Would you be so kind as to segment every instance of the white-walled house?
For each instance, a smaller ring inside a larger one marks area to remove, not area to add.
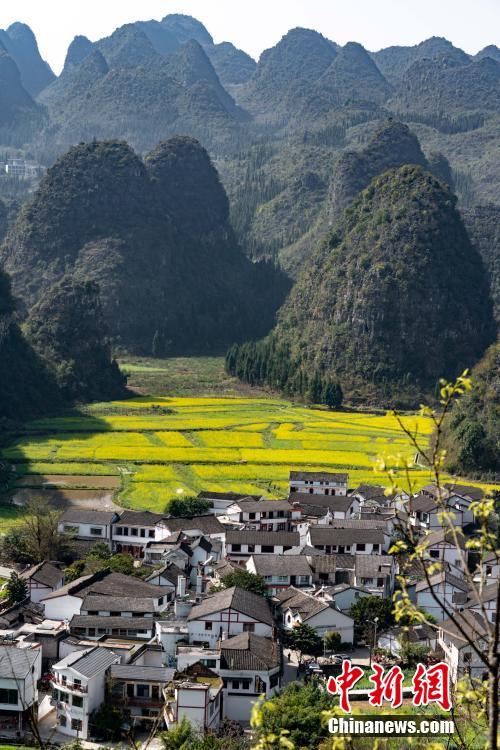
[[[99,511],[83,509],[76,507],[66,509],[60,517],[58,523],[58,529],[59,533],[70,535],[74,538],[82,541],[91,542],[100,542],[105,543],[111,550],[111,531],[113,522],[118,518],[118,514],[113,511]]]
[[[289,477],[289,493],[296,493],[319,494],[328,495],[347,495],[348,483],[348,474],[343,473],[296,471],[291,471]]]
[[[266,531],[286,531],[291,530],[291,523],[293,518],[300,518],[300,511],[294,508],[288,501],[266,500],[261,500],[257,501],[249,499],[245,499],[236,503],[227,510],[227,516],[230,521],[236,523],[244,524],[245,528]]]
[[[382,529],[372,528],[344,528],[311,526],[306,537],[306,544],[326,554],[342,554],[346,553],[371,555],[380,554],[388,544],[388,536]]]
[[[164,666],[162,662],[164,656],[160,651],[158,655],[159,659],[156,663],[150,663],[142,656],[128,664],[113,664],[109,670],[109,686],[107,701],[111,704],[123,710],[130,712],[130,720],[133,726],[140,725],[149,725],[150,727],[161,718],[164,701],[164,691],[173,679],[175,670]]]
[[[195,664],[186,669],[184,673],[176,673],[174,681],[165,689],[164,721],[169,731],[186,718],[199,733],[216,732],[219,726],[221,718],[223,681],[216,673],[200,664]]]
[[[340,634],[342,642],[353,643],[354,637],[354,622],[352,618],[334,607],[332,602],[296,589],[292,587],[277,594],[276,598],[279,600],[284,629],[290,630],[303,623],[313,628],[320,637],[324,637],[326,633],[334,631]]]
[[[368,590],[372,596],[378,596],[388,598],[392,596],[394,589],[395,578],[397,571],[396,558],[389,555],[377,555],[355,554],[355,572],[354,581],[355,585],[362,587]]]
[[[189,643],[196,645],[207,644],[209,648],[214,648],[220,638],[229,638],[244,632],[249,632],[264,636],[272,636],[274,623],[268,600],[252,592],[236,587],[232,587],[207,597],[199,604],[192,608],[187,618],[189,634]]]
[[[480,604],[471,590],[468,600],[464,608],[483,616],[483,610],[489,623],[493,625],[496,621],[497,613],[497,609],[498,583],[492,583],[489,585],[483,587],[479,595]]]
[[[41,676],[42,664],[42,650],[38,643],[28,644],[24,643],[22,648],[11,642],[9,646],[0,646],[0,722],[4,729],[18,732],[22,732],[27,726],[27,719],[28,711],[38,703],[38,696],[37,683]]]
[[[137,559],[141,559],[144,554],[144,548],[149,541],[154,540],[161,540],[162,536],[157,535],[157,524],[161,523],[163,516],[149,511],[143,511],[139,512],[126,510],[122,512],[113,524],[111,533],[112,549],[116,553],[124,552],[130,554]],[[166,532],[163,536],[169,536]]]
[[[481,679],[486,679],[488,674],[484,664],[477,655],[453,621],[448,618],[440,623],[438,633],[438,644],[444,653],[446,662],[450,669],[450,678],[453,683],[465,675],[469,675],[474,678]],[[463,630],[479,649],[485,649],[487,644],[487,632],[483,618],[472,610],[465,610],[454,615],[460,619],[460,624]]]
[[[165,538],[174,534],[180,532],[187,537],[195,538],[204,536],[211,540],[216,540],[224,543],[225,535],[225,528],[220,522],[216,516],[212,514],[191,517],[164,517],[156,523],[155,540],[160,541]]]
[[[32,602],[39,603],[45,596],[62,587],[64,579],[64,574],[58,567],[49,562],[44,561],[22,572],[19,577],[27,582],[28,594]]]
[[[299,513],[302,520],[306,519],[313,523],[323,524],[327,522],[327,516],[331,519],[343,520],[351,518],[358,512],[360,505],[358,498],[354,496],[340,495],[333,496],[318,493],[308,494],[302,493],[290,493],[289,500],[295,512]]]
[[[244,530],[231,530],[226,533],[226,555],[230,560],[245,562],[251,555],[268,554],[279,555],[286,551],[296,548],[299,550],[300,546],[300,536],[298,532],[292,532],[284,531],[274,532],[250,530],[242,529]]]
[[[97,647],[71,653],[53,666],[53,677],[52,681],[53,695],[56,705],[57,729],[63,734],[85,740],[90,736],[89,721],[91,713],[103,703],[105,698],[106,678],[106,672],[111,665],[120,662],[120,657],[110,650]]]
[[[455,570],[455,574],[459,576],[464,574],[464,565],[462,558],[467,566],[467,552],[465,544],[465,540],[462,534],[457,534],[457,545],[455,542],[451,529],[447,528],[441,528],[441,529],[429,532],[420,540],[425,547],[426,554],[430,560],[442,563],[444,568],[448,566]],[[461,553],[457,548],[458,543]]]
[[[246,563],[246,567],[249,572],[263,577],[269,592],[274,594],[281,590],[290,586],[294,586],[298,588],[312,587],[313,576],[312,571],[306,556],[302,555],[281,555],[257,554],[251,556]]]
[[[431,588],[439,599],[444,605],[448,611],[452,611],[459,606],[465,604],[469,588],[466,582],[463,578],[459,578],[448,571],[442,571],[430,577],[430,586],[425,579],[420,581],[414,585],[408,587],[410,597],[416,604],[420,608],[433,615],[439,621],[446,620],[448,616],[446,612],[435,600],[431,592]]]
[[[357,602],[360,598],[374,595],[366,588],[345,583],[332,586],[327,586],[319,590],[318,593],[325,601],[332,601],[337,609],[343,612],[348,612],[351,606]]]
[[[223,716],[239,722],[248,722],[254,705],[261,695],[268,699],[275,695],[280,688],[281,682],[281,646],[277,640],[246,632],[224,640],[220,644],[221,657],[220,666],[217,671],[223,680],[224,689]]]
[[[138,578],[118,573],[100,571],[96,573],[81,577],[53,592],[41,600],[47,619],[71,620],[75,615],[80,615],[83,601],[90,594],[102,597],[103,607],[99,610],[93,610],[98,617],[100,611],[107,612],[105,605],[106,597],[131,598],[147,598],[153,600],[155,611],[160,612],[164,607],[167,600],[168,589],[147,583]],[[130,611],[127,602],[122,602],[121,606],[128,607],[126,609],[108,610],[115,612]]]

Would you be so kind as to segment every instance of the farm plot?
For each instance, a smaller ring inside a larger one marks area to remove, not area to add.
[[[290,469],[348,471],[352,487],[368,482],[385,483],[384,476],[374,474],[372,467],[377,457],[382,455],[393,466],[403,457],[413,461],[415,452],[393,416],[355,412],[334,412],[295,405],[278,399],[222,398],[139,398],[125,401],[93,405],[67,416],[35,421],[27,425],[19,438],[3,449],[2,457],[13,463],[19,476],[32,474],[71,475],[77,486],[86,487],[75,476],[117,476],[121,482],[113,500],[124,507],[164,511],[172,498],[192,495],[202,490],[231,491],[280,497],[285,491]],[[406,426],[418,430],[422,440],[427,441],[432,427],[428,419],[410,415],[404,418]],[[421,486],[429,482],[429,472],[415,464],[411,472],[417,485]]]

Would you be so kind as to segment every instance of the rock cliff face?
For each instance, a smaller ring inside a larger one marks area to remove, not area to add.
[[[416,405],[423,397],[432,395],[439,376],[453,376],[477,362],[496,335],[486,276],[479,254],[471,244],[455,204],[455,198],[444,184],[419,166],[405,166],[387,172],[374,179],[343,214],[330,237],[313,255],[279,314],[278,321],[267,348],[267,359],[273,366],[273,358],[280,357],[291,378],[313,372],[338,379],[345,393],[352,402],[386,405]]]
[[[253,265],[240,251],[229,223],[227,198],[206,151],[193,138],[177,137],[159,145],[143,162],[125,142],[94,142],[74,147],[47,172],[31,204],[26,207],[7,236],[1,254],[7,271],[12,275],[15,292],[25,305],[25,312],[39,301],[53,284],[69,273],[98,283],[104,315],[115,345],[134,352],[151,354],[154,340],[156,353],[221,350],[232,340],[265,334],[272,326],[275,312],[289,287],[284,276],[265,264]]]

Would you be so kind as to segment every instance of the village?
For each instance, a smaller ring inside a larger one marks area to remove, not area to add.
[[[100,739],[96,714],[118,708],[127,729],[152,735],[161,730],[171,730],[186,718],[198,732],[216,732],[225,720],[248,727],[253,706],[260,696],[273,697],[290,681],[337,675],[345,658],[368,666],[378,652],[397,660],[408,641],[448,665],[453,683],[465,674],[484,680],[486,670],[462,633],[466,631],[480,644],[495,619],[500,563],[495,554],[478,561],[466,542],[477,531],[470,505],[483,497],[480,489],[463,485],[425,486],[407,505],[408,496],[387,494],[382,486],[364,485],[350,489],[348,473],[290,471],[288,498],[275,500],[233,493],[201,492],[199,497],[211,509],[195,517],[171,517],[146,511],[99,511],[71,507],[60,514],[57,530],[76,544],[83,561],[97,544],[111,555],[130,555],[134,561],[134,576],[105,568],[73,578],[57,560],[46,560],[15,573],[25,582],[26,598],[0,610],[0,736],[23,739],[30,734],[33,714],[54,742]],[[389,552],[400,535],[403,522],[425,543],[426,563],[412,572],[407,586],[412,602],[436,624],[386,627],[376,616],[368,629],[353,616],[353,605],[366,598],[390,601],[397,587],[402,556]],[[292,635],[315,636],[315,653],[309,653]],[[472,596],[464,567],[480,585],[480,600]],[[260,594],[244,583],[250,579],[264,584]],[[452,526],[442,524],[443,498]],[[460,529],[458,549],[452,525]]]

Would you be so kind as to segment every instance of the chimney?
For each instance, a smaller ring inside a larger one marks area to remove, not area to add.
[[[204,580],[202,575],[197,575],[196,578],[196,593],[198,594],[202,594],[203,592],[204,584]]]
[[[179,574],[177,581],[177,596],[180,597],[184,597],[186,594],[186,577],[184,576],[180,576]]]

